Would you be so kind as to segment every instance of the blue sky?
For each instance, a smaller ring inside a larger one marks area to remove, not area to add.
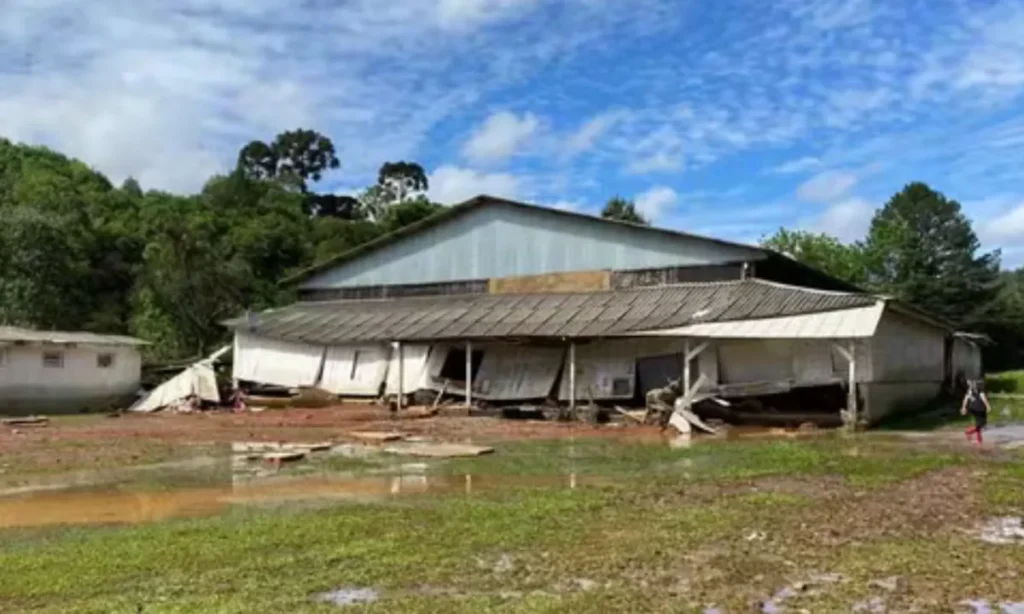
[[[294,127],[312,127],[334,138],[343,166],[320,188],[348,192],[372,182],[383,160],[416,159],[429,171],[434,199],[452,203],[482,192],[593,213],[611,195],[631,196],[657,224],[751,243],[783,226],[830,232],[848,241],[862,237],[874,209],[910,180],[923,180],[963,203],[986,247],[1003,249],[1005,265],[1024,265],[1024,2],[1004,0],[446,0],[137,0],[4,0],[0,26],[0,136],[52,146],[81,158],[116,180],[135,175],[146,188],[195,191],[211,172],[228,168],[242,143]]]

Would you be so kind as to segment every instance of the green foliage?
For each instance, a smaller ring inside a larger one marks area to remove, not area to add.
[[[763,246],[783,254],[826,273],[836,278],[858,285],[863,284],[866,278],[866,264],[863,245],[857,244],[846,244],[827,234],[780,228],[774,235],[761,241]]]
[[[641,225],[649,226],[650,222],[639,213],[634,202],[617,196],[608,200],[601,213],[601,217]]]
[[[978,254],[980,243],[958,202],[949,199],[922,183],[911,183],[889,200],[876,214],[872,221],[866,244],[869,285],[962,326],[975,326],[993,317],[994,300],[999,292],[999,253]]]
[[[0,304],[0,324],[137,334],[151,342],[152,357],[164,359],[191,357],[211,350],[230,337],[220,322],[247,309],[261,309],[293,300],[292,292],[278,283],[294,272],[437,212],[442,207],[421,196],[428,184],[422,167],[412,162],[386,163],[381,169],[378,187],[389,196],[371,222],[361,202],[352,196],[312,193],[308,186],[339,165],[330,139],[312,131],[298,130],[280,134],[270,144],[254,141],[240,151],[236,173],[212,177],[198,194],[187,196],[145,191],[130,177],[119,188],[84,164],[44,148],[17,145],[0,138]]]
[[[336,156],[334,146],[330,139],[312,130],[301,129],[280,133],[271,144],[253,140],[241,150],[238,157],[237,168],[241,174],[251,179],[264,180],[272,180],[298,189],[303,192],[308,191],[308,181],[319,181],[325,171],[338,168],[341,164]]]

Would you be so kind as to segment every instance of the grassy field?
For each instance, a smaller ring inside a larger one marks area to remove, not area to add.
[[[217,517],[128,526],[0,530],[0,612],[240,613],[361,611],[374,612],[702,612],[715,606],[721,612],[761,612],[760,602],[789,586],[794,594],[782,603],[791,611],[849,612],[855,604],[876,598],[891,611],[952,612],[961,600],[1024,601],[1024,545],[994,545],[978,540],[975,526],[992,517],[1020,514],[1024,506],[1024,467],[1015,451],[975,450],[957,440],[905,440],[888,434],[699,443],[689,448],[588,439],[501,443],[495,455],[433,465],[430,470],[458,482],[465,474],[496,487],[476,491],[389,498],[375,503],[281,505],[261,508],[239,507]],[[376,590],[377,602],[343,608],[315,601],[316,594],[344,587]]]

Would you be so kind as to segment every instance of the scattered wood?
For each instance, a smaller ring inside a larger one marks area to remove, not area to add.
[[[619,406],[614,406],[614,409],[620,414],[632,421],[638,423],[643,424],[647,414],[647,410],[627,410]]]
[[[701,430],[710,434],[716,433],[715,429],[701,420],[698,416],[688,409],[677,407],[673,414],[673,418],[677,415],[681,416],[687,422],[691,425]]]
[[[443,398],[448,386],[449,381],[446,379],[443,383],[434,400],[431,407],[436,410],[439,408],[440,403]]]
[[[7,426],[47,426],[49,422],[49,418],[44,416],[28,416],[26,417],[17,417],[0,420],[1,423]]]
[[[420,407],[410,407],[404,410],[400,414],[401,417],[414,419],[419,418],[424,418],[436,416],[441,409],[435,406],[427,407]]]
[[[494,449],[489,447],[460,444],[407,443],[385,447],[385,452],[393,454],[423,457],[442,458],[473,457],[493,453]]]
[[[406,437],[403,433],[392,431],[357,431],[348,433],[353,438],[360,440],[377,443],[381,443],[401,440]]]
[[[290,462],[300,460],[306,457],[306,453],[301,451],[294,450],[290,451],[272,452],[263,455],[263,459],[267,462],[278,464],[285,462]]]

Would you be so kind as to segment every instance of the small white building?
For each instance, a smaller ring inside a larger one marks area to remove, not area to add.
[[[132,337],[78,332],[39,331],[14,327],[0,327],[0,415],[9,414],[75,412],[130,404],[140,388],[141,368],[140,348],[146,342]]]

